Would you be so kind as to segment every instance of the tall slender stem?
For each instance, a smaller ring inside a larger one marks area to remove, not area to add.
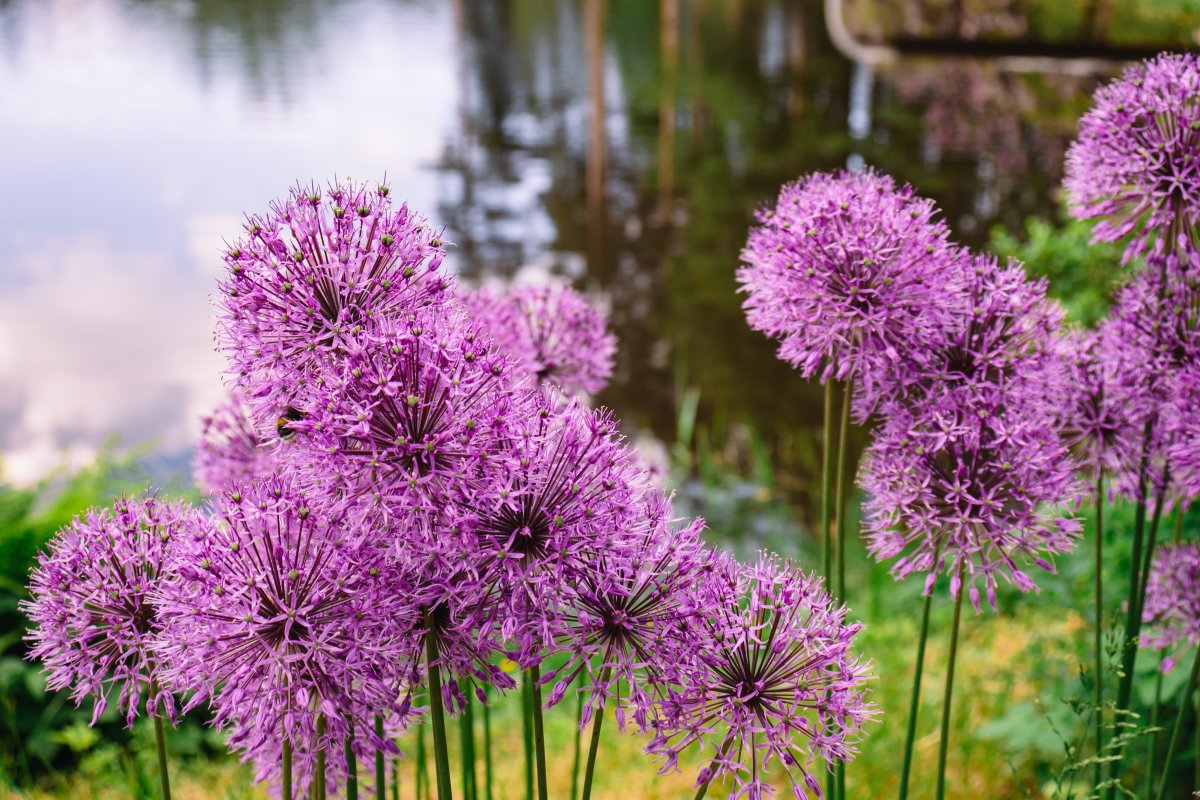
[[[326,753],[324,743],[326,731],[326,719],[324,714],[319,714],[317,720],[317,731],[318,747],[316,757],[316,773],[314,782],[317,800],[325,800],[327,791],[326,774]]]
[[[936,800],[943,800],[945,793],[945,778],[952,706],[952,694],[960,625],[963,596],[966,592],[966,586],[962,584],[963,569],[961,561],[958,570],[960,579],[955,602],[952,624],[951,637],[941,723],[941,739],[939,745],[938,774],[936,792]]]
[[[1103,518],[1104,499],[1103,486],[1103,476],[1102,471],[1097,477],[1095,488],[1095,596],[1094,600],[1096,617],[1094,636],[1094,714],[1096,722],[1095,739],[1097,758],[1104,752],[1104,723],[1103,704],[1105,671],[1104,666],[1103,641],[1104,615],[1103,588],[1103,549],[1104,541]],[[1103,762],[1098,759],[1094,769],[1095,785],[1099,786],[1103,781]]]
[[[281,795],[284,800],[293,800],[292,781],[292,744],[287,732],[285,720],[283,727],[281,747],[282,751],[281,764]]]
[[[578,800],[578,781],[581,756],[582,722],[583,701],[582,692],[576,692],[576,715],[574,735],[571,786],[571,800]]]
[[[542,713],[542,696],[540,684],[540,668],[537,664],[528,669],[527,674],[532,696],[531,704],[534,732],[534,742],[536,754],[536,761],[538,796],[539,800],[548,800],[547,771],[545,756],[545,737]]]
[[[534,760],[532,710],[531,712],[532,694],[528,679],[522,681],[522,708],[523,724],[522,733],[525,758],[525,794],[526,800],[533,800],[534,794]]]
[[[1176,720],[1164,763],[1162,775],[1159,784],[1157,795],[1158,800],[1164,800],[1167,785],[1175,753],[1180,740],[1187,709],[1192,694],[1196,689],[1198,678],[1200,678],[1200,647],[1197,647],[1189,679],[1183,692],[1179,706],[1179,713]]]
[[[824,436],[822,444],[821,501],[821,530],[823,574],[828,582],[833,579],[833,557],[831,521],[832,507],[832,474],[831,470],[834,432],[834,382],[832,378],[825,383],[824,392]]]
[[[839,602],[845,603],[847,599],[845,575],[846,567],[847,513],[847,457],[850,414],[854,384],[853,379],[848,379],[845,385],[839,426],[836,474],[835,506],[837,554],[837,586],[836,597]],[[836,799],[845,800],[845,761],[838,761],[835,767]]]
[[[734,737],[731,734],[724,744],[719,755],[714,757],[709,766],[709,776],[699,788],[693,800],[702,800],[706,795],[710,785],[715,777],[716,771],[715,767],[718,761],[727,754],[734,741]],[[832,800],[832,798],[827,798],[827,800]]]
[[[911,696],[900,782],[900,800],[907,800],[908,789],[919,709],[921,684],[929,627],[930,613],[932,601],[932,589],[924,598],[920,633],[918,643],[913,685]]]
[[[345,800],[357,800],[358,794],[357,760],[354,751],[354,744],[355,732],[352,718],[347,717],[347,732],[344,744],[344,755],[347,767],[346,787]]]
[[[490,710],[490,697],[482,705],[484,744],[485,776],[485,800],[493,800],[492,777],[493,770],[492,763],[492,756]]]
[[[428,781],[427,758],[425,739],[425,725],[419,725],[417,731],[415,787],[416,800],[426,800],[428,793]]]
[[[166,751],[164,727],[159,709],[157,707],[153,715],[158,765],[160,781],[160,788],[162,800],[170,800],[171,796]],[[155,680],[150,683],[151,700],[160,706],[159,695],[162,691]]]
[[[1145,771],[1144,796],[1148,798],[1153,797],[1153,778],[1158,737],[1157,732],[1150,732],[1147,736]],[[1157,672],[1154,700],[1150,717],[1149,728],[1158,728],[1162,701],[1163,675],[1161,668],[1162,661],[1165,655],[1160,655],[1160,668]]]
[[[592,728],[588,755],[585,770],[581,800],[590,800],[592,783],[600,739],[605,705],[604,698],[601,694],[598,698],[592,722]],[[595,686],[607,686],[611,674],[611,668],[606,665],[602,670]]]
[[[377,748],[375,755],[375,766],[376,796],[377,800],[386,800],[386,768],[384,750]],[[384,733],[382,716],[376,715],[374,724],[376,737],[382,740]]]
[[[474,745],[474,719],[472,691],[468,689],[465,693],[465,699],[463,713],[460,719],[460,746],[463,780],[463,797],[467,800],[477,800],[477,781]]]
[[[444,711],[442,695],[442,686],[437,656],[436,633],[430,628],[426,634],[426,659],[429,682],[429,693],[437,785],[438,800],[452,800],[452,792]]]

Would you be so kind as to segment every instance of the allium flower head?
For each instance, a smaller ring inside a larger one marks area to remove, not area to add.
[[[1196,253],[1197,231],[1200,226],[1200,94],[1200,61],[1195,54],[1162,54],[1146,62],[1129,67],[1119,79],[1097,90],[1093,108],[1080,119],[1078,138],[1067,152],[1065,185],[1072,215],[1082,219],[1100,219],[1095,228],[1095,240],[1116,241],[1132,234],[1125,260],[1138,256],[1154,240],[1156,249],[1172,249],[1180,243],[1190,252]]]
[[[698,779],[699,784],[715,777],[730,776],[736,785],[729,797],[754,799],[775,796],[769,772],[777,768],[787,775],[794,797],[823,796],[816,771],[825,765],[854,758],[864,725],[876,717],[877,708],[866,700],[869,667],[853,653],[852,642],[862,625],[846,621],[846,607],[835,604],[819,580],[773,558],[762,556],[755,565],[741,567],[724,559],[695,595],[704,644],[695,651],[695,662],[677,693],[663,705],[663,714],[648,750],[665,758],[664,769],[674,769],[679,754],[693,743],[700,743],[703,755],[711,760]]]
[[[441,239],[425,220],[410,212],[406,204],[394,209],[388,187],[345,183],[334,183],[325,189],[296,187],[287,199],[273,204],[267,214],[248,218],[244,236],[233,244],[224,256],[230,271],[220,284],[220,338],[229,356],[234,385],[263,420],[273,420],[295,405],[297,396],[331,355],[340,352],[346,341],[371,320],[401,316],[422,305],[440,302],[445,284],[438,271],[443,255]]]
[[[174,717],[174,701],[168,692],[153,692],[153,684],[162,678],[163,663],[151,647],[162,626],[151,597],[168,561],[168,550],[199,514],[185,505],[147,497],[140,499],[119,499],[111,510],[93,510],[84,518],[77,518],[56,535],[30,575],[30,600],[21,603],[32,623],[30,658],[42,661],[49,673],[47,684],[51,689],[71,688],[76,705],[89,695],[94,698],[93,725],[105,710],[113,687],[119,687],[119,707],[124,711],[127,724],[132,725],[143,699],[147,700],[149,713]]]
[[[545,286],[513,287],[502,293],[482,288],[466,294],[464,299],[471,312],[490,332],[495,342],[503,351],[516,358],[536,385],[551,384],[569,395],[594,395],[606,386],[612,373],[616,346],[615,336],[608,332],[604,313],[568,285],[558,282]]]
[[[223,495],[216,500],[216,520],[193,526],[174,551],[174,578],[163,587],[160,601],[164,627],[160,652],[170,687],[195,692],[187,707],[210,701],[216,726],[230,728],[230,746],[253,754],[283,735],[316,750],[318,715],[324,715],[327,728],[324,744],[330,753],[340,747],[349,721],[369,732],[374,714],[399,712],[406,706],[402,655],[410,650],[409,637],[415,622],[404,588],[389,571],[384,550],[363,539],[360,531],[345,525],[344,512],[313,492],[300,491],[287,477],[269,476]]]
[[[202,417],[200,438],[197,442],[193,468],[198,486],[208,493],[216,493],[270,472],[275,468],[278,457],[278,448],[284,441],[277,436],[263,436],[255,428],[245,404],[237,394],[231,394],[210,414]]]
[[[505,639],[516,640],[517,658],[536,661],[540,652],[560,635],[563,622],[559,609],[570,602],[570,589],[593,565],[594,553],[618,542],[629,518],[638,513],[631,500],[640,481],[610,412],[590,409],[581,403],[531,390],[523,409],[512,414],[510,440],[500,456],[484,461],[463,502],[463,528],[477,536],[491,555],[490,570],[507,609],[501,632]]]
[[[562,668],[544,674],[544,682],[555,684],[547,705],[558,703],[581,672],[586,673],[581,727],[589,722],[595,710],[615,698],[618,727],[624,728],[625,705],[631,707],[638,726],[645,728],[651,707],[663,699],[700,642],[699,629],[687,599],[694,585],[706,574],[712,556],[699,539],[705,523],[699,519],[686,524],[673,518],[669,498],[652,489],[643,503],[644,519],[631,521],[631,530],[621,542],[595,552],[593,568],[581,573],[572,593],[571,605],[564,613],[567,633],[555,648],[569,654]]]
[[[1068,395],[1066,361],[1056,349],[1062,312],[1044,298],[1044,283],[1030,283],[1017,265],[1001,268],[988,258],[965,259],[968,304],[928,357],[932,370],[921,390],[906,402],[892,403],[864,457],[860,483],[867,494],[865,531],[869,549],[878,560],[898,558],[891,571],[899,579],[915,572],[927,572],[927,592],[940,570],[952,573],[951,592],[958,593],[960,576],[969,582],[972,602],[979,609],[978,581],[983,582],[993,608],[998,574],[1026,591],[1036,587],[1017,560],[1054,570],[1044,555],[1069,552],[1080,529],[1078,521],[1064,517],[1063,508],[1077,499],[1082,488],[1075,475],[1076,466],[1060,434],[1062,405]]]
[[[737,277],[747,295],[744,305],[750,326],[780,340],[779,357],[796,367],[805,378],[817,374],[821,380],[853,378],[859,383],[870,406],[881,381],[899,381],[920,359],[954,302],[955,250],[947,241],[948,231],[931,202],[916,196],[909,186],[897,186],[890,177],[870,171],[858,173],[813,174],[782,188],[776,207],[759,213],[759,224],[750,233]]]
[[[1192,359],[1190,363],[1175,372],[1169,390],[1170,398],[1166,412],[1166,435],[1169,442],[1167,456],[1183,499],[1189,501],[1200,495],[1200,359]]]
[[[1080,466],[1092,483],[1119,465],[1121,455],[1135,449],[1142,432],[1141,410],[1122,389],[1119,362],[1111,356],[1120,349],[1120,343],[1112,341],[1112,331],[1102,328],[1098,330],[1078,330],[1069,332],[1063,339],[1064,355],[1068,359],[1069,379],[1067,383],[1069,398],[1063,409],[1064,433]]]
[[[1152,627],[1142,637],[1142,645],[1158,649],[1177,647],[1184,649],[1200,645],[1200,544],[1192,542],[1161,545],[1156,553],[1147,584],[1145,604],[1143,610],[1143,621]],[[1173,668],[1175,658],[1168,658],[1163,665],[1164,671]]]

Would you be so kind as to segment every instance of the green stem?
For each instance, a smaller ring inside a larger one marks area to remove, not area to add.
[[[415,781],[415,788],[416,800],[426,800],[428,793],[428,780],[427,759],[425,737],[425,725],[418,726],[417,735]]]
[[[291,741],[286,731],[286,721],[283,726],[281,769],[282,776],[281,797],[285,800],[293,800],[292,783],[292,748]]]
[[[583,703],[582,692],[577,692],[576,697],[576,715],[574,735],[571,786],[571,800],[578,800],[578,781],[581,756],[581,730]]]
[[[375,762],[376,796],[377,800],[386,800],[386,771],[385,756],[382,749],[377,749],[375,755]],[[382,741],[384,732],[383,725],[383,720],[381,716],[377,715],[375,719],[375,735]]]
[[[1157,794],[1158,800],[1164,800],[1169,775],[1171,770],[1173,758],[1180,740],[1187,708],[1192,694],[1195,690],[1200,672],[1200,647],[1198,647],[1193,662],[1192,668],[1188,682],[1183,692],[1179,706],[1179,713],[1176,720],[1165,760]]]
[[[490,697],[487,702],[482,703],[485,767],[485,794],[486,800],[492,800],[493,796],[492,781],[492,775],[493,771],[492,764],[491,727],[490,718]]]
[[[474,748],[474,719],[472,698],[473,690],[467,687],[463,712],[460,722],[460,735],[461,757],[463,777],[463,795],[466,800],[477,800],[477,790],[476,763]]]
[[[967,590],[962,580],[963,574],[962,562],[960,562],[958,572],[960,581],[955,601],[949,654],[941,723],[941,739],[939,743],[938,773],[936,791],[936,800],[943,800],[945,795],[945,778],[948,749],[952,703],[952,697],[963,597]]]
[[[599,696],[596,700],[597,704],[592,722],[592,728],[588,755],[586,765],[581,800],[590,800],[592,783],[601,733],[605,705],[603,696]],[[606,686],[611,675],[611,668],[606,666],[602,669],[598,681],[593,685],[594,691],[596,686]]]
[[[836,536],[837,548],[837,586],[836,597],[839,602],[845,603],[847,599],[845,574],[846,570],[847,509],[847,459],[849,426],[853,389],[853,379],[847,379],[843,396],[839,429],[836,472],[836,501],[835,513],[837,532]],[[839,761],[835,767],[836,795],[837,800],[845,800],[845,761]]]
[[[437,656],[436,633],[431,629],[426,632],[426,659],[429,682],[429,692],[437,784],[438,800],[452,800],[452,792],[444,710],[442,696],[442,686]]]
[[[532,694],[528,679],[522,681],[522,701],[523,723],[522,733],[525,758],[525,794],[526,800],[533,800],[534,770],[533,728],[531,707],[532,701]]]
[[[1098,759],[1104,748],[1104,738],[1103,689],[1105,676],[1103,646],[1104,609],[1103,596],[1103,546],[1104,542],[1103,523],[1104,496],[1103,491],[1103,473],[1097,477],[1095,492],[1095,597],[1096,621],[1094,635],[1094,701],[1096,724],[1095,737],[1097,761],[1094,771],[1095,785],[1099,786],[1103,781],[1103,762]]]
[[[347,717],[347,733],[344,743],[344,755],[347,766],[346,789],[345,800],[357,800],[358,794],[357,762],[353,747],[355,734],[353,720]]]
[[[832,488],[831,471],[834,431],[834,382],[831,377],[824,385],[824,437],[823,441],[821,483],[822,500],[821,505],[821,526],[823,574],[828,582],[833,579],[833,551],[831,537]]]
[[[919,706],[921,683],[928,634],[932,596],[932,589],[924,598],[920,633],[918,643],[913,686],[911,696],[900,784],[900,800],[907,799]]]
[[[156,711],[153,715],[160,786],[162,800],[170,800],[171,796],[166,751],[164,727],[160,713]],[[157,702],[161,690],[156,681],[152,680],[150,684],[150,702]]]
[[[532,696],[531,704],[534,732],[534,742],[536,754],[536,761],[538,796],[539,800],[548,800],[547,775],[545,752],[545,737],[542,712],[542,697],[540,683],[540,666],[534,665],[528,669],[527,674]]]
[[[710,763],[709,772],[709,776],[699,788],[693,800],[702,800],[706,795],[710,785],[714,779],[716,774],[716,763],[727,754],[733,743],[733,737],[731,736],[725,742],[719,755],[715,757]],[[833,798],[827,798],[827,800],[833,800]]]
[[[317,800],[325,800],[327,790],[326,779],[326,753],[324,745],[324,739],[326,731],[326,720],[324,714],[320,714],[317,719],[317,736],[319,745],[316,756],[316,767],[315,784]]]
[[[1147,736],[1147,743],[1144,794],[1147,798],[1153,797],[1153,779],[1156,748],[1158,737],[1156,732],[1150,731]],[[1161,668],[1162,661],[1165,656],[1160,656],[1160,668],[1156,677],[1156,682],[1154,702],[1152,708],[1149,726],[1151,729],[1159,727],[1159,722],[1162,698],[1163,674]],[[1169,767],[1169,763],[1165,766]]]

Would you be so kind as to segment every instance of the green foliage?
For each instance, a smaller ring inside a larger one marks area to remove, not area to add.
[[[1121,247],[1105,242],[1091,244],[1092,226],[1086,222],[1069,219],[1060,226],[1039,218],[1028,218],[1023,231],[1015,233],[999,226],[992,229],[988,245],[990,251],[1003,258],[1011,257],[1023,261],[1029,273],[1049,279],[1049,295],[1059,299],[1065,307],[1070,320],[1090,326],[1105,316],[1122,273],[1120,263]]]

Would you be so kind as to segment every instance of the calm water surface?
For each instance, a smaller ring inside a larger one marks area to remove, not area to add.
[[[223,237],[237,236],[242,211],[259,209],[298,180],[387,177],[399,195],[448,230],[452,267],[469,280],[530,279],[557,272],[608,303],[621,346],[616,379],[600,400],[614,407],[629,433],[671,440],[680,390],[699,388],[702,418],[721,426],[752,424],[782,459],[799,458],[807,432],[819,425],[817,395],[774,359],[772,345],[744,325],[732,276],[752,213],[786,181],[812,169],[868,163],[897,174],[940,202],[961,238],[979,244],[990,226],[1052,211],[1063,149],[1092,85],[1091,79],[1009,74],[983,63],[912,62],[890,71],[855,65],[832,49],[817,3],[547,0],[472,2],[137,0],[0,0],[0,384],[0,449],[9,478],[29,481],[61,461],[87,459],[110,433],[125,443],[156,441],[168,466],[185,466],[198,417],[221,398],[221,359],[213,350],[210,305]]]

